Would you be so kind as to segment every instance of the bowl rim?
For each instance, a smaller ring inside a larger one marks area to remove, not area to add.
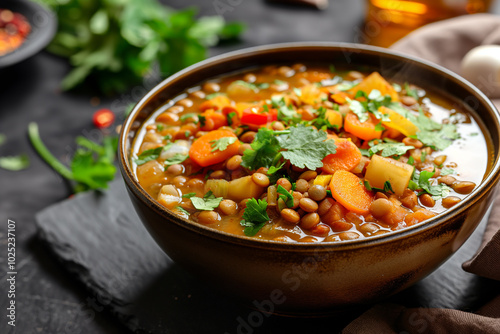
[[[160,204],[144,190],[136,179],[129,162],[129,155],[127,148],[128,134],[133,123],[145,104],[163,90],[165,86],[181,77],[192,74],[203,68],[226,61],[234,61],[240,58],[245,58],[268,52],[290,49],[290,51],[311,48],[318,48],[331,49],[337,51],[359,52],[377,55],[383,58],[396,58],[401,61],[413,63],[417,65],[439,73],[468,91],[479,100],[491,114],[495,121],[495,125],[500,136],[500,113],[489,99],[481,91],[459,75],[441,66],[420,58],[384,48],[352,43],[324,42],[290,42],[286,43],[271,44],[241,49],[212,57],[192,65],[172,75],[161,82],[148,92],[134,107],[127,117],[122,126],[119,139],[119,166],[124,180],[130,191],[150,208],[160,215],[181,227],[211,238],[230,243],[250,246],[258,248],[272,248],[281,250],[306,251],[328,251],[340,249],[344,250],[356,248],[372,247],[381,244],[398,241],[431,229],[460,214],[467,210],[493,188],[500,177],[500,152],[492,161],[489,173],[479,186],[474,189],[472,193],[465,198],[454,208],[443,212],[423,223],[418,224],[399,230],[377,236],[345,241],[316,242],[294,243],[260,239],[237,235],[211,228],[179,216]]]

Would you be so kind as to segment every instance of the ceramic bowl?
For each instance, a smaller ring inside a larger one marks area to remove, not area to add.
[[[250,48],[215,57],[194,65],[170,77],[154,88],[135,106],[122,127],[119,149],[121,170],[133,203],[143,223],[161,248],[177,263],[201,279],[200,284],[219,287],[230,294],[251,302],[254,306],[261,305],[264,310],[289,314],[321,314],[377,301],[410,286],[433,271],[462,245],[478,225],[492,201],[494,186],[499,178],[500,121],[498,112],[490,101],[477,89],[458,75],[436,65],[384,49],[351,44],[313,43],[293,43]],[[213,77],[251,67],[280,63],[298,62],[324,62],[352,67],[367,66],[378,71],[385,77],[401,82],[408,81],[443,95],[473,110],[484,124],[493,144],[486,174],[482,183],[465,199],[453,208],[423,223],[393,233],[350,241],[314,243],[288,243],[258,240],[224,233],[179,217],[163,207],[142,189],[132,171],[130,149],[135,136],[141,125],[155,109],[188,88]]]

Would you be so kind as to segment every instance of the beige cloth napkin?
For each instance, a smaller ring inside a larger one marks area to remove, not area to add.
[[[343,334],[385,333],[500,333],[500,295],[474,313],[450,309],[416,308],[408,308],[393,304],[380,304],[374,307],[356,319],[344,329]],[[459,74],[461,61],[467,52],[476,46],[491,44],[500,44],[500,16],[488,14],[476,14],[443,21],[428,25],[415,31],[390,47],[392,49],[425,59],[441,65]],[[480,249],[472,259],[463,264],[463,270],[488,278],[500,281],[500,205],[495,205],[492,210]],[[500,100],[494,100],[495,105],[500,109]],[[498,197],[495,202],[500,203]]]

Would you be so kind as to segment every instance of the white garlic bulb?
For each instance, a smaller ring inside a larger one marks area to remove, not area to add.
[[[462,76],[471,82],[490,98],[500,98],[500,45],[484,45],[474,48],[468,52],[461,62],[461,72]]]

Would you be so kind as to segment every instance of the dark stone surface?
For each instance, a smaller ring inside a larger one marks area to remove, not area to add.
[[[90,102],[94,94],[84,93],[61,93],[58,87],[61,80],[70,68],[65,60],[43,52],[24,62],[0,71],[0,133],[7,135],[7,142],[0,147],[0,156],[27,153],[32,161],[29,169],[19,172],[11,172],[0,169],[0,310],[5,310],[8,303],[6,277],[7,218],[16,221],[17,280],[16,285],[17,324],[15,328],[7,327],[4,311],[0,312],[0,333],[97,333],[123,333],[128,330],[102,305],[107,303],[87,284],[97,285],[89,279],[84,282],[79,278],[89,278],[111,258],[92,257],[98,249],[82,249],[91,261],[80,268],[84,276],[70,275],[54,253],[36,238],[35,213],[68,197],[71,191],[66,183],[34,153],[27,139],[26,130],[28,122],[35,121],[39,124],[41,136],[50,150],[63,161],[67,161],[74,149],[74,139],[77,135],[98,136],[91,124],[92,113],[98,108],[114,105],[121,107],[141,97],[142,91],[133,91],[129,94],[103,99],[97,105]],[[229,20],[242,20],[249,26],[240,43],[225,45],[212,49],[211,55],[243,47],[275,42],[309,40],[354,41],[359,38],[365,1],[332,0],[329,10],[321,12],[314,10],[270,4],[261,0],[240,0],[241,4],[223,15]],[[211,295],[205,290],[201,291],[192,283],[193,279],[176,266],[172,265],[150,277],[134,271],[130,276],[110,276],[122,282],[123,277],[131,277],[134,281],[149,280],[150,284],[143,294],[135,289],[137,303],[163,297],[156,289],[163,289],[169,298],[172,322],[162,330],[187,333],[191,325],[210,327],[212,323],[229,325],[230,330],[238,325],[233,315],[242,309],[232,304],[225,305],[222,297],[204,298]],[[474,252],[479,239],[479,230],[472,241],[454,257],[432,276],[441,281],[453,276],[453,281],[444,289],[439,285],[422,283],[397,297],[403,302],[418,305],[445,306],[450,304],[435,296],[463,296],[459,307],[473,309],[485,299],[496,294],[494,286],[489,282],[463,272],[459,265]],[[261,332],[280,332],[284,322],[296,330],[306,329],[313,321],[284,320],[272,318],[267,320]],[[190,0],[162,1],[176,8],[192,5],[200,5],[200,13],[206,15],[215,14],[214,1]],[[54,224],[54,230],[71,232],[73,217],[66,217]],[[78,254],[80,250],[65,242],[56,249],[72,251]],[[138,313],[143,324],[148,322],[150,313],[145,308]],[[133,306],[114,303],[129,312],[133,311]],[[170,265],[165,258],[156,265]],[[322,322],[326,328],[331,328],[331,322]],[[72,269],[78,268],[77,262],[73,261]],[[175,303],[175,296],[185,304]],[[229,310],[231,316],[220,313]]]
[[[300,329],[318,332],[325,328],[338,331],[360,313],[353,312],[343,316],[314,319],[288,318],[277,316],[263,317],[248,307],[235,301],[204,284],[203,280],[193,277],[173,263],[157,246],[141,223],[132,206],[122,180],[116,180],[108,192],[81,194],[48,208],[37,215],[37,219],[41,237],[69,270],[93,292],[95,305],[109,307],[127,327],[137,332],[171,333],[236,333],[241,320],[253,315],[255,323],[260,323],[259,316],[263,320],[261,325],[255,326],[255,331],[267,333],[286,331],[294,332]],[[412,307],[418,306],[452,308],[472,311],[500,291],[497,283],[464,272],[461,268],[461,263],[472,257],[480,242],[485,220],[480,227],[460,250],[438,270],[413,287],[392,297],[389,301]]]

